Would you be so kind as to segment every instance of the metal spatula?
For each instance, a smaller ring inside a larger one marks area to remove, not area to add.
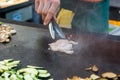
[[[56,34],[55,36],[56,32],[57,33],[59,37],[60,38],[65,39],[65,36],[62,30],[56,22],[55,19],[54,20],[53,18],[49,24],[49,29],[52,39],[55,39]]]

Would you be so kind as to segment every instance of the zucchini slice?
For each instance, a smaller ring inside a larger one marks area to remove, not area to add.
[[[45,74],[49,72],[46,70],[38,70],[39,74]]]
[[[46,79],[50,78],[51,74],[50,73],[46,73],[44,74],[40,74],[37,76],[41,79]]]

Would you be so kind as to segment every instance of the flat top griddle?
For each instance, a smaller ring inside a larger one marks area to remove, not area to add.
[[[13,36],[11,42],[7,44],[0,44],[0,60],[7,59],[11,58],[17,60],[21,60],[21,65],[20,63],[19,67],[24,67],[27,65],[32,65],[45,67],[52,75],[54,78],[54,80],[63,80],[68,77],[71,77],[75,75],[85,77],[90,76],[88,75],[92,73],[84,70],[85,68],[90,66],[91,65],[97,65],[100,69],[101,70],[97,73],[99,74],[103,72],[110,71],[120,74],[120,42],[118,41],[111,40],[106,37],[106,35],[95,35],[84,33],[76,34],[76,35],[73,33],[69,33],[65,32],[67,36],[71,35],[73,36],[73,40],[77,41],[80,44],[76,46],[74,46],[75,53],[71,55],[67,55],[63,53],[57,52],[53,52],[48,50],[48,44],[52,42],[53,42],[49,33],[48,29],[41,28],[39,28],[43,26],[41,24],[40,27],[34,27],[26,26],[11,24],[17,31],[17,34]]]

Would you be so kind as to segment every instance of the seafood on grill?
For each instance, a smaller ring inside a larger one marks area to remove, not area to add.
[[[77,45],[79,43],[71,40],[64,39],[60,39],[55,42],[49,44],[50,48],[49,49],[53,51],[63,52],[64,53],[69,54],[73,54],[74,53],[73,46],[73,45]]]

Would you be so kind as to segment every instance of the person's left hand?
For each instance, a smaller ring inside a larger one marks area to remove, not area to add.
[[[47,25],[54,16],[55,18],[55,16],[58,11],[60,4],[60,0],[35,0],[35,8],[36,12],[42,16],[42,18],[44,25]]]

